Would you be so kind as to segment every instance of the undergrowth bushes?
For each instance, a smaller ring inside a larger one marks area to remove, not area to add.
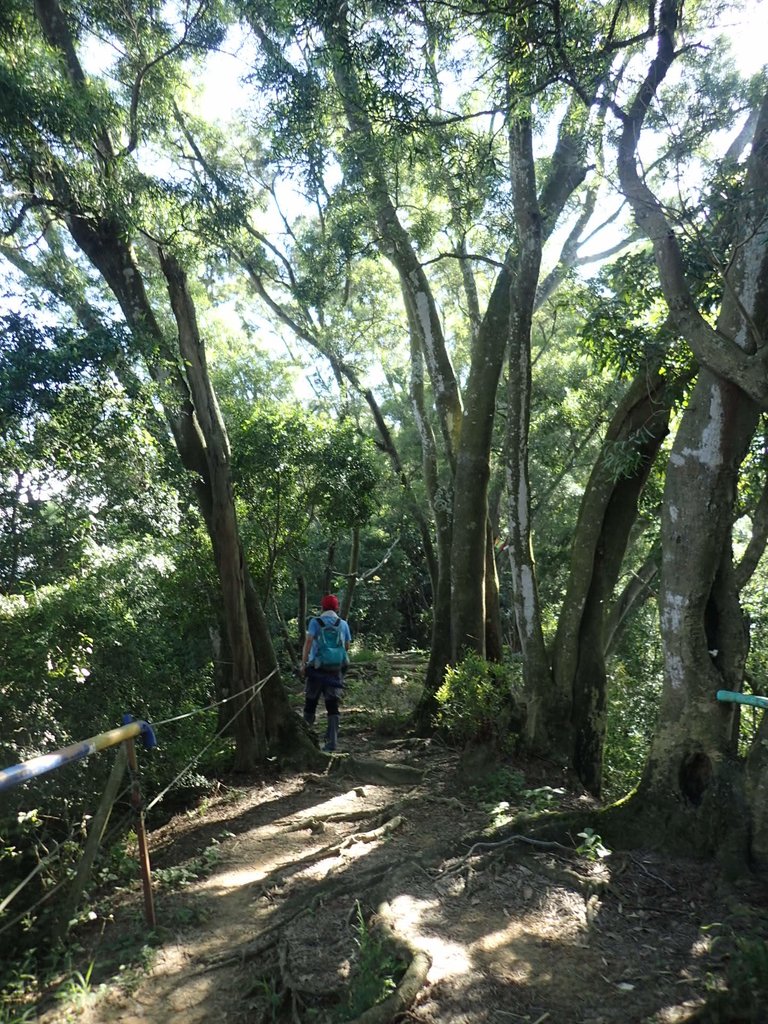
[[[154,722],[205,706],[212,700],[211,661],[205,586],[190,587],[190,574],[196,572],[179,555],[128,545],[118,549],[92,551],[89,565],[67,581],[0,598],[0,691],[3,697],[3,733],[0,739],[0,768],[85,740],[121,724],[124,713]],[[34,870],[31,879],[0,914],[0,960],[6,949],[40,944],[37,927],[46,924],[47,905],[56,905],[56,897],[34,906],[60,885],[65,885],[79,858],[90,817],[96,810],[114,759],[114,749],[77,761],[4,792],[0,812],[0,904]],[[217,728],[216,712],[206,712],[163,727],[157,750],[138,753],[144,790],[151,798],[170,782],[195,752],[202,750]],[[124,791],[115,803],[113,826],[131,815]],[[179,784],[198,787],[203,780],[192,770]]]
[[[517,664],[488,662],[476,653],[469,653],[456,668],[448,668],[443,682],[436,694],[438,709],[435,720],[437,727],[456,745],[465,745],[472,742],[482,742],[494,745],[502,753],[511,753],[516,740],[513,694],[520,688],[520,671]]]

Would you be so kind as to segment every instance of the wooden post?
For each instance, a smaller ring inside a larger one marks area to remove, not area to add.
[[[151,881],[151,872],[148,846],[144,820],[144,813],[138,774],[138,765],[134,741],[131,737],[126,742],[128,765],[131,776],[131,803],[137,815],[137,822],[136,827],[139,850],[139,859],[144,897],[145,915],[147,922],[151,927],[155,927],[156,920]]]
[[[109,820],[113,804],[126,768],[127,757],[124,745],[120,744],[117,750],[115,760],[103,795],[98,808],[92,820],[82,856],[70,891],[61,909],[54,933],[57,939],[62,939],[67,933],[70,923],[76,912],[84,889],[91,872],[94,860]]]

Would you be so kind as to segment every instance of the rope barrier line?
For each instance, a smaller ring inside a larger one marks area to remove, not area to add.
[[[133,721],[127,715],[122,727],[102,733],[48,754],[43,754],[0,771],[0,791],[8,789],[67,764],[83,759],[110,746],[142,734],[147,746],[154,746],[156,741],[150,724],[144,721]],[[233,700],[252,689],[257,693],[278,670],[276,666],[267,676],[241,691],[207,707],[198,709],[157,723],[163,725],[206,711]]]
[[[155,728],[176,722],[206,711],[212,710],[229,702],[257,687],[261,687],[278,671],[276,667],[267,676],[241,691],[205,707],[199,708],[186,713],[152,723]]]
[[[146,722],[131,721],[124,722],[123,726],[97,735],[47,754],[38,756],[0,771],[0,791],[8,789],[67,764],[86,758],[92,754],[151,730]]]
[[[247,689],[254,689],[254,691],[244,704],[242,708],[238,709],[232,717],[214,736],[188,763],[177,775],[151,802],[146,805],[145,809],[146,813],[159,803],[164,797],[183,776],[222,735],[237,718],[250,704],[258,695],[276,670],[253,686]]]

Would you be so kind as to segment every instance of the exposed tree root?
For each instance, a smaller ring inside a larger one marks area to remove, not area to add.
[[[309,830],[313,832],[322,831],[326,824],[337,822],[352,822],[369,818],[373,815],[370,809],[366,809],[353,812],[337,812],[306,817],[292,824],[285,826],[283,830],[287,833]]]
[[[358,833],[346,837],[338,847],[339,851],[343,851],[355,843],[364,843],[373,842],[386,836],[404,824],[405,820],[402,816],[399,815],[387,821],[379,827],[366,832]]]
[[[382,865],[357,872],[354,878],[349,879],[333,875],[312,884],[310,898],[304,889],[288,898],[280,909],[275,912],[276,919],[259,933],[254,939],[236,953],[219,955],[205,960],[201,972],[238,963],[243,963],[257,959],[278,943],[280,931],[303,914],[312,914],[321,903],[331,897],[336,898],[361,892],[368,892],[390,874],[411,861],[400,861],[394,864]],[[330,851],[326,849],[323,855],[328,856]]]
[[[341,774],[347,776],[353,776],[360,782],[379,785],[396,786],[410,786],[417,785],[423,781],[424,775],[423,771],[410,766],[380,762],[353,757],[349,755],[334,755],[329,768],[329,774]]]

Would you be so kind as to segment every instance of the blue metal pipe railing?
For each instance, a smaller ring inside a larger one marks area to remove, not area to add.
[[[67,764],[81,760],[97,752],[142,734],[145,747],[151,748],[156,745],[154,733],[148,722],[132,720],[130,716],[125,717],[123,726],[97,735],[85,740],[17,764],[0,771],[0,792],[15,786]]]
[[[768,709],[768,697],[741,693],[733,691],[719,690],[716,695],[719,702],[731,702],[745,705],[749,705]]]

